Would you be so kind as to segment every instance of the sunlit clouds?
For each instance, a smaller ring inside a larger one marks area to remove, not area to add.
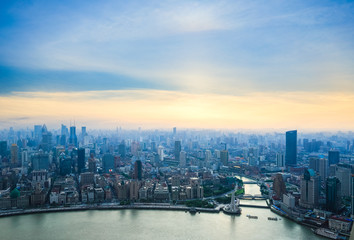
[[[266,1],[164,1],[47,1],[40,0],[21,3],[13,1],[0,3],[0,126],[26,126],[48,121],[54,126],[74,118],[92,127],[109,128],[119,126],[136,127],[140,126],[153,127],[166,126],[220,128],[297,128],[352,129],[354,124],[352,111],[354,90],[354,3],[333,1]]]
[[[354,103],[354,96],[350,94],[317,94],[300,92],[296,93],[256,93],[240,96],[208,94],[192,94],[170,91],[142,90],[120,90],[116,91],[100,91],[67,93],[63,92],[55,93],[15,93],[12,97],[0,96],[0,105],[3,106],[0,111],[4,125],[22,125],[22,121],[29,123],[40,123],[45,122],[50,126],[55,127],[60,122],[67,122],[71,120],[95,128],[108,128],[112,129],[118,126],[132,128],[139,126],[146,128],[169,128],[174,126],[199,128],[260,129],[274,129],[294,127],[300,127],[304,129],[323,129],[338,130],[347,125],[349,129],[354,127],[354,113],[351,109]]]

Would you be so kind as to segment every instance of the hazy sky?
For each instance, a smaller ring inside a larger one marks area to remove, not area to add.
[[[135,127],[168,127],[245,128],[354,129],[354,5],[353,1],[189,1],[5,1],[0,1],[0,127],[23,126],[46,123],[52,128],[75,119],[78,124],[94,128]]]

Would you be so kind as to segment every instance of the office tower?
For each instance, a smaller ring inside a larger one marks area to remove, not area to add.
[[[320,191],[320,184],[319,177],[318,177],[313,169],[306,169],[301,179],[301,186],[300,184],[301,191],[300,202],[300,206],[307,208],[313,208],[317,206],[318,204],[319,197]]]
[[[173,135],[176,135],[176,127],[174,127],[173,130]]]
[[[325,181],[326,179],[329,175],[329,171],[328,160],[324,158],[320,158],[322,159],[319,159],[319,172],[318,170],[320,178],[321,181]]]
[[[328,161],[329,165],[334,164],[338,164],[340,159],[340,152],[337,150],[330,150],[328,153]]]
[[[81,131],[82,138],[83,137],[87,135],[86,130],[86,126],[82,126]]]
[[[205,161],[210,161],[212,157],[211,151],[210,150],[206,150],[205,153]]]
[[[65,146],[66,144],[66,135],[61,135],[60,138],[60,145]]]
[[[175,141],[174,152],[175,160],[178,160],[178,162],[180,158],[181,146],[181,141]]]
[[[352,188],[351,191],[352,189],[351,193],[352,197],[351,195],[351,217],[353,220],[354,216],[354,174],[352,174],[351,177]]]
[[[326,208],[327,210],[332,212],[337,213],[341,205],[341,184],[338,178],[334,177],[328,177],[326,181]]]
[[[41,149],[40,151],[32,156],[32,166],[33,170],[48,170],[49,168],[49,155],[48,153],[44,153]]]
[[[157,152],[157,146],[155,141],[152,141],[151,144],[151,151],[153,152]]]
[[[286,134],[286,147],[285,162],[286,166],[296,166],[297,162],[297,130],[293,130],[295,131],[287,131]]]
[[[224,150],[220,151],[220,158],[221,162],[224,166],[228,166],[229,154],[227,150]]]
[[[25,174],[26,175],[28,171],[28,153],[27,149],[24,149],[21,154],[22,170],[22,174]]]
[[[0,141],[0,156],[3,157],[7,155],[7,141]]]
[[[84,168],[85,168],[85,149],[83,148],[79,148],[78,151],[77,169],[78,173],[82,173]]]
[[[142,180],[142,164],[141,160],[137,160],[134,164],[134,179]]]
[[[286,189],[285,182],[284,182],[282,174],[276,174],[273,180],[273,189],[278,199],[282,198],[283,194],[286,194]]]
[[[119,144],[118,149],[118,151],[122,158],[123,156],[123,159],[126,155],[126,151],[125,142],[123,141]]]
[[[68,135],[68,128],[64,125],[62,123],[61,128],[61,135],[66,135],[64,136]]]
[[[77,146],[77,139],[76,132],[76,128],[75,126],[71,126],[70,128],[70,132],[69,143],[70,144],[74,146]]]
[[[309,160],[309,168],[315,170],[313,171],[319,172],[319,165],[320,159],[317,157],[310,157]]]
[[[48,131],[46,125],[44,124],[42,128],[42,140],[41,138],[40,148],[44,150],[42,151],[49,152],[52,146],[52,133]]]
[[[19,162],[19,149],[17,145],[18,144],[12,144],[11,147],[11,162],[12,166],[18,166]]]
[[[39,144],[41,140],[42,130],[42,126],[40,125],[35,125],[34,128],[34,139],[37,145],[38,144]]]
[[[60,174],[64,176],[72,173],[72,169],[73,163],[72,159],[68,157],[65,157],[65,153],[63,156],[60,156],[60,161],[59,159],[60,165]]]
[[[164,160],[164,150],[163,146],[159,146],[158,149],[159,160],[162,161]]]
[[[276,162],[278,167],[285,167],[285,158],[284,153],[277,153],[276,156]]]
[[[185,151],[181,151],[180,153],[180,157],[179,162],[180,167],[186,167],[186,153]]]
[[[348,166],[337,166],[335,170],[335,175],[339,180],[341,183],[341,196],[343,196],[347,197],[351,196],[351,174],[351,168]]]
[[[259,155],[259,149],[254,147],[250,147],[248,150],[248,162],[249,166],[253,166],[257,165],[257,163]]]
[[[111,154],[106,154],[103,156],[102,163],[104,173],[109,173],[114,171],[114,156]]]
[[[89,172],[96,173],[96,161],[93,154],[91,154],[91,156],[89,160],[88,161],[88,168]]]

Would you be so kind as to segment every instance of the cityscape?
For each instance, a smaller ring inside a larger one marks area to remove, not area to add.
[[[354,141],[352,132],[324,133],[302,133],[295,130],[285,132],[272,132],[263,134],[217,130],[172,129],[168,130],[127,130],[120,128],[110,131],[91,130],[83,127],[61,125],[60,129],[48,130],[44,124],[21,130],[7,129],[0,131],[0,154],[1,158],[0,199],[1,216],[7,216],[30,213],[96,209],[151,209],[188,211],[192,214],[198,212],[218,213],[222,211],[227,214],[242,216],[242,207],[266,208],[278,215],[273,220],[283,217],[302,225],[314,229],[314,233],[333,239],[344,239],[350,236],[354,214],[354,176],[353,171]],[[247,184],[257,184],[260,188],[260,193],[252,195],[244,191]],[[247,215],[250,220],[259,216]],[[258,201],[266,204],[251,204]]]
[[[118,239],[195,240],[200,239],[289,240],[354,239],[354,2],[325,0],[294,1],[190,0],[145,1],[43,0],[14,1],[2,0],[0,4],[0,240]]]

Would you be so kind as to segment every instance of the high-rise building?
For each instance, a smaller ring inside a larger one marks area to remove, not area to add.
[[[285,182],[284,182],[282,174],[276,174],[273,181],[273,188],[276,196],[279,200],[286,192],[286,189]]]
[[[119,144],[118,149],[118,151],[122,158],[124,158],[126,155],[126,151],[125,142],[123,141]]]
[[[320,160],[319,157],[310,157],[309,160],[309,168],[315,170],[313,171],[319,172],[319,164]]]
[[[176,127],[174,127],[173,130],[173,135],[176,135]]]
[[[285,158],[284,153],[278,153],[276,154],[276,158],[277,166],[280,167],[285,167]]]
[[[286,149],[285,162],[286,166],[296,166],[297,164],[297,130],[292,130],[294,131],[287,131],[286,134]]]
[[[320,158],[322,159],[319,159],[319,174],[321,181],[325,181],[329,175],[329,171],[328,160],[324,158]]]
[[[3,157],[7,155],[7,141],[0,141],[0,156]]]
[[[141,160],[137,160],[136,162],[135,160],[134,167],[134,179],[142,180],[142,164]]]
[[[19,149],[17,145],[18,144],[12,144],[11,147],[11,162],[12,166],[17,166],[19,163]]]
[[[79,148],[78,151],[77,166],[78,173],[82,173],[84,168],[85,168],[85,149],[83,148]]]
[[[181,141],[175,141],[175,145],[174,150],[175,160],[178,160],[178,162],[180,158],[181,146]]]
[[[87,135],[86,130],[86,126],[82,126],[81,131],[82,138],[83,137]]]
[[[300,184],[301,191],[300,202],[300,206],[307,208],[313,208],[317,206],[318,204],[319,197],[320,191],[320,184],[319,177],[318,177],[313,169],[306,169],[301,179],[301,186]]]
[[[353,220],[354,216],[354,174],[352,174],[351,177],[352,188],[351,191],[352,189],[351,193],[352,197],[351,195],[351,217]]]
[[[179,162],[180,167],[186,167],[186,153],[185,151],[181,151],[180,153],[180,157]]]
[[[27,174],[28,170],[28,153],[27,149],[24,149],[21,154],[22,168],[22,174]]]
[[[163,161],[164,157],[164,150],[163,146],[159,146],[158,148],[158,152],[159,160],[162,161]]]
[[[351,170],[350,166],[337,166],[335,170],[335,175],[339,180],[341,183],[341,196],[343,196],[347,197],[351,196],[351,174]]]
[[[220,151],[220,159],[221,163],[225,166],[228,166],[229,154],[227,150],[224,150]]]
[[[41,140],[42,132],[42,126],[40,125],[34,125],[34,137],[36,144],[39,144]]]
[[[330,150],[328,153],[328,161],[329,165],[334,164],[338,164],[340,159],[340,152],[337,150]]]
[[[338,178],[334,177],[328,177],[326,181],[326,206],[327,210],[332,212],[337,213],[341,205],[341,184]]]
[[[76,128],[75,126],[71,126],[70,128],[70,132],[69,143],[70,144],[74,146],[77,146],[77,141]]]
[[[105,154],[103,157],[102,161],[103,169],[104,173],[109,173],[113,171],[114,171],[114,156],[111,154]]]
[[[32,156],[32,166],[33,170],[48,170],[49,168],[49,155],[48,153],[44,153],[41,149],[40,151]]]

